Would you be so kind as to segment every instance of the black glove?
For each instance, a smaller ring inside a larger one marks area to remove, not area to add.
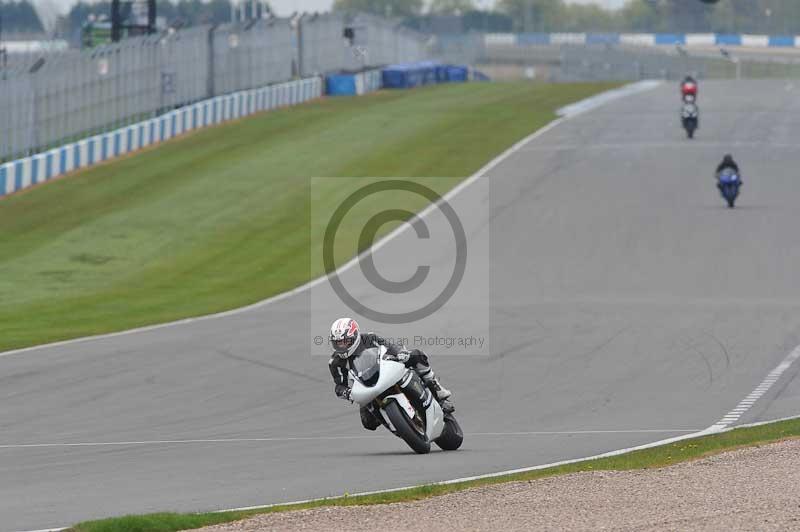
[[[403,350],[395,354],[391,354],[387,353],[384,355],[384,359],[399,362],[404,364],[409,360],[410,356],[410,352],[407,350]]]
[[[351,390],[347,385],[338,384],[335,388],[335,392],[337,396],[346,400],[351,400],[350,397]]]

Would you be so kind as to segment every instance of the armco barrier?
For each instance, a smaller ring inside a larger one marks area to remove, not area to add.
[[[645,46],[675,45],[679,44],[689,46],[702,45],[762,47],[800,47],[800,36],[784,35],[716,34],[711,33],[697,34],[653,33],[607,33],[603,34],[595,33],[532,33],[508,34],[496,33],[484,35],[484,45],[489,46],[540,46],[564,44],[599,45],[631,44]]]
[[[220,96],[182,107],[152,119],[130,125],[114,131],[74,142],[49,151],[0,165],[0,197],[39,184],[81,168],[91,166],[166,140],[188,131],[205,127],[270,109],[298,104],[322,96],[322,78],[315,77],[286,82]]]

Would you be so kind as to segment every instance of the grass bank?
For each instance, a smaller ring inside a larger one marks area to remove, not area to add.
[[[295,287],[321,273],[321,268],[311,267],[309,249],[319,244],[324,227],[313,218],[310,208],[312,195],[335,202],[353,190],[348,187],[370,176],[391,177],[447,176],[430,185],[441,194],[515,142],[551,121],[557,108],[612,87],[608,84],[487,84],[440,85],[412,91],[383,92],[359,98],[326,99],[197,132],[127,158],[98,166],[0,201],[0,351],[54,341],[109,332],[236,308]],[[348,218],[352,227],[367,220],[372,213],[367,208]],[[356,242],[337,247],[339,261],[354,254]],[[339,177],[335,179],[310,181],[311,177]],[[423,208],[422,203],[404,208]]]
[[[769,443],[789,438],[800,438],[800,418],[758,426],[739,429],[633,452],[618,456],[585,461],[524,473],[447,485],[430,485],[375,495],[331,498],[297,505],[284,505],[244,512],[193,514],[175,514],[167,513],[107,519],[82,523],[71,528],[69,532],[172,532],[242,519],[256,514],[297,510],[326,506],[365,505],[382,504],[416,500],[477,487],[507,482],[532,480],[563,474],[603,470],[626,470],[664,467],[742,447]]]

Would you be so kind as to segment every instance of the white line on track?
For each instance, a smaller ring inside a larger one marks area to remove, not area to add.
[[[658,80],[644,80],[637,82],[625,85],[616,89],[609,90],[561,108],[556,112],[561,116],[570,117],[579,115],[604,105],[609,102],[630,96],[637,93],[647,91],[659,86],[662,82]]]
[[[466,433],[466,436],[504,436],[527,435],[570,435],[593,434],[614,434],[637,433],[674,433],[685,432],[689,433],[698,431],[698,429],[632,429],[624,430],[584,430],[562,431],[528,431],[506,432],[494,432],[472,433]]]
[[[762,382],[732,410],[724,416],[716,423],[707,430],[719,430],[725,428],[739,420],[741,416],[749,410],[780,378],[785,371],[789,369],[800,356],[800,345],[787,355],[784,359],[776,368],[772,370]]]
[[[327,441],[332,440],[348,440],[371,439],[377,437],[373,435],[349,435],[345,436],[308,436],[286,437],[236,438],[164,440],[119,441],[115,442],[56,442],[40,443],[0,444],[0,449],[24,449],[86,447],[132,446],[153,445],[184,444],[221,444],[263,442]],[[668,433],[695,432],[699,429],[625,429],[621,430],[586,430],[564,431],[530,431],[465,433],[466,437],[490,437],[568,435],[623,434]]]
[[[705,430],[634,447],[609,452],[587,457],[568,460],[513,470],[456,479],[433,483],[431,485],[443,485],[456,484],[472,480],[495,477],[556,467],[584,461],[616,456],[639,450],[650,448],[699,437],[705,435],[725,432],[739,428],[753,427],[783,421],[796,419],[800,416],[794,416],[767,421],[713,430],[713,426]],[[288,502],[217,510],[213,513],[224,513],[229,512],[266,509],[278,506],[290,506],[324,500],[328,498],[319,498]],[[353,497],[403,491],[416,488],[419,486],[408,486],[404,487],[350,494]],[[23,532],[61,532],[69,527],[54,528],[28,531]]]
[[[634,447],[612,451],[587,457],[567,460],[524,468],[468,477],[433,483],[431,485],[443,485],[456,484],[470,481],[509,475],[517,473],[522,473],[551,468],[585,461],[617,456],[635,451],[656,447],[715,433],[727,432],[736,428],[753,427],[781,421],[796,419],[800,416],[795,416],[774,420],[712,430],[712,427],[703,431],[693,433],[666,439]],[[216,511],[218,513],[265,509],[278,506],[289,506],[324,500],[325,498],[282,503],[236,508]],[[405,487],[352,494],[349,495],[353,497],[403,491],[416,488],[419,486],[409,486]]]
[[[717,423],[702,431],[692,431],[685,434],[642,445],[617,450],[586,457],[567,460],[523,468],[454,479],[432,484],[439,485],[456,484],[476,480],[510,475],[561,466],[579,462],[617,456],[640,450],[656,447],[709,435],[726,432],[739,428],[753,427],[793,419],[798,419],[798,416],[784,418],[736,426],[729,426],[739,418],[741,413],[731,412],[725,416]],[[748,397],[739,404],[749,407],[765,393],[800,356],[800,346],[798,346],[783,360]],[[218,510],[217,513],[265,509],[277,506],[288,506],[297,505],[309,502],[326,500],[322,498],[271,504]],[[402,491],[412,489],[419,486],[409,486],[405,487],[351,494],[352,497]],[[514,433],[473,433],[468,436],[489,435],[514,435]],[[67,529],[64,527],[27,532],[58,532]],[[563,434],[595,433],[608,432],[609,431],[572,431]],[[533,434],[545,434],[544,433],[517,433],[522,435]],[[653,429],[647,430],[631,432],[653,432]],[[668,432],[677,432],[682,431],[678,429]],[[628,432],[626,431],[610,431],[613,432]]]

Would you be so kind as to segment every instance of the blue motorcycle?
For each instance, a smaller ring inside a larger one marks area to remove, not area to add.
[[[727,202],[729,208],[733,208],[736,199],[737,199],[742,182],[740,177],[737,171],[731,168],[725,168],[717,176],[718,181],[717,186],[722,196]]]

